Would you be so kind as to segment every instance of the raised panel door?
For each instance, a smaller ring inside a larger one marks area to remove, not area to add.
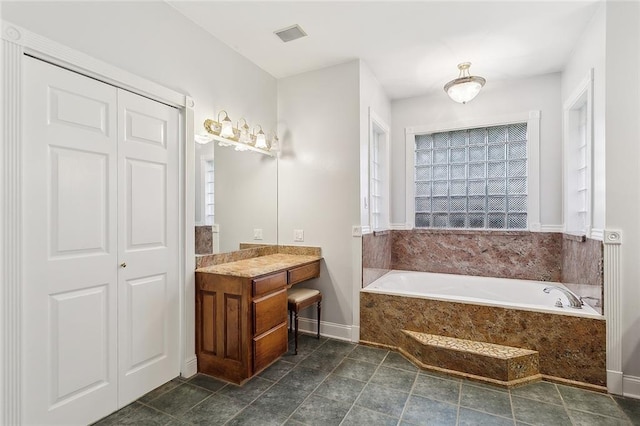
[[[24,93],[23,162],[24,206],[23,337],[24,346],[23,400],[25,404],[23,419],[26,424],[87,424],[117,409],[117,354],[116,350],[117,280],[117,195],[116,191],[117,143],[117,89],[80,75],[31,58],[23,60],[25,82]]]
[[[22,339],[24,343],[23,399],[25,424],[89,424],[105,416],[179,374],[178,209],[178,113],[175,109],[33,58],[24,58],[23,158],[24,248]]]
[[[118,90],[118,116],[120,125],[118,133],[118,191],[121,195],[118,207],[118,236],[119,254],[118,299],[119,406],[123,406],[179,374],[179,324],[178,249],[178,110],[123,90]]]

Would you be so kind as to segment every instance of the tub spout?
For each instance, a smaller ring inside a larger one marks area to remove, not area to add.
[[[561,292],[566,295],[569,301],[569,307],[577,309],[582,309],[583,302],[576,296],[571,292],[563,288],[556,286],[549,286],[545,288],[544,287],[543,292],[549,294],[553,290],[557,290]]]

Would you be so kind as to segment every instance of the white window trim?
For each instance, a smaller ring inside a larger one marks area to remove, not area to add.
[[[415,229],[415,186],[414,177],[415,155],[415,135],[452,131],[473,128],[488,127],[526,122],[527,126],[527,176],[528,182],[527,205],[527,230],[534,232],[541,232],[540,215],[540,125],[541,113],[538,109],[532,111],[485,119],[477,119],[446,123],[440,123],[429,125],[424,125],[405,128],[405,160],[406,182],[406,219],[409,229]]]
[[[390,127],[370,106],[369,111],[369,137],[368,176],[369,176],[368,187],[369,224],[371,231],[381,231],[390,229],[390,136]],[[385,185],[383,189],[384,193],[384,205],[380,208],[383,211],[386,223],[382,223],[379,227],[373,228],[373,218],[371,198],[371,183],[372,153],[374,145],[374,135],[382,135],[382,141],[384,145],[383,150],[381,153],[385,158],[384,166],[381,172]]]
[[[202,201],[200,207],[200,217],[201,219],[199,225],[206,226],[206,215],[207,217],[206,208],[207,205],[206,200],[206,184],[207,162],[215,160],[213,155],[208,155],[200,157],[200,177],[199,175],[200,183],[200,196],[202,197]]]
[[[592,180],[593,176],[593,97],[594,71],[592,67],[563,104],[563,179],[564,183],[562,188],[563,194],[562,200],[563,204],[563,232],[578,235],[586,235],[587,238],[592,238],[593,210]],[[586,117],[587,121],[586,126],[586,162],[587,166],[586,185],[586,202],[587,210],[585,228],[584,232],[568,228],[569,220],[569,192],[567,186],[569,179],[570,167],[567,161],[571,140],[571,129],[569,125],[571,112],[585,104],[582,100],[586,94]]]

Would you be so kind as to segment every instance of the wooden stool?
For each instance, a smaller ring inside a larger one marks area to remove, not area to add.
[[[322,295],[319,290],[304,288],[291,288],[287,290],[288,296],[288,308],[290,316],[290,324],[292,327],[295,322],[295,353],[297,356],[298,340],[298,315],[300,311],[316,303],[317,303],[317,319],[318,323],[317,338],[320,339],[320,325],[321,305]],[[295,320],[291,320],[293,315],[295,315]]]

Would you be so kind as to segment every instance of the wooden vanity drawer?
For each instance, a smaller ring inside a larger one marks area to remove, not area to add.
[[[261,299],[254,300],[253,305],[253,324],[254,336],[257,336],[282,323],[287,321],[287,291],[285,289]]]
[[[313,278],[319,277],[320,273],[320,262],[315,262],[310,264],[291,269],[288,272],[288,284],[291,285]]]
[[[253,344],[253,358],[254,374],[267,366],[274,361],[288,350],[288,340],[287,323],[285,322],[279,326],[264,334],[255,338]]]
[[[260,296],[266,294],[284,287],[287,285],[287,275],[286,271],[284,271],[279,273],[270,275],[260,278],[253,280],[253,296]]]

